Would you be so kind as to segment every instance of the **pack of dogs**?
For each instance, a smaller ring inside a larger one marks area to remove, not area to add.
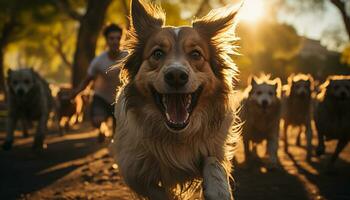
[[[240,96],[232,84],[237,82],[237,69],[230,56],[235,50],[234,24],[237,10],[232,7],[214,10],[204,17],[194,20],[191,26],[174,27],[165,25],[165,14],[156,6],[132,0],[130,13],[131,27],[128,33],[128,43],[129,55],[120,63],[122,84],[118,90],[115,107],[116,130],[110,145],[110,150],[125,182],[139,199],[186,199],[201,187],[204,198],[208,200],[220,199],[225,200],[233,199],[230,186],[231,170],[231,163],[239,138],[242,138],[246,164],[258,157],[256,146],[266,140],[267,169],[274,169],[278,167],[278,158],[279,140],[282,139],[285,152],[289,151],[289,127],[297,127],[299,131],[295,143],[300,147],[302,135],[306,140],[306,158],[309,162],[314,155],[320,156],[325,153],[325,141],[337,139],[337,146],[328,163],[328,167],[332,168],[340,153],[349,142],[350,138],[350,76],[338,75],[329,77],[317,88],[314,80],[310,74],[292,74],[284,86],[279,78],[274,78],[270,75],[250,76],[247,87]],[[62,89],[58,94],[56,107],[48,84],[38,73],[31,69],[9,70],[7,79],[8,91],[8,127],[3,149],[8,150],[13,146],[16,123],[20,120],[23,125],[32,121],[38,121],[38,127],[34,138],[33,149],[39,150],[43,149],[49,115],[54,108],[59,120],[64,117],[70,117],[81,112],[81,102],[64,99],[67,89]],[[317,149],[312,144],[314,121],[318,142]]]
[[[34,136],[34,141],[32,147],[34,151],[41,152],[47,145],[43,142],[48,131],[48,120],[52,118],[56,121],[59,128],[59,131],[62,135],[64,128],[68,129],[68,124],[59,125],[63,117],[69,118],[68,120],[75,115],[78,116],[82,114],[82,105],[83,103],[80,97],[73,100],[67,99],[65,93],[67,93],[67,88],[60,88],[56,97],[54,99],[49,83],[37,72],[31,68],[23,68],[15,70],[9,69],[7,75],[7,105],[8,109],[7,122],[7,133],[2,148],[5,150],[9,150],[12,148],[14,140],[14,132],[18,123],[21,123],[23,135],[28,138],[28,129],[37,123],[37,127]],[[54,117],[50,114],[54,112]]]

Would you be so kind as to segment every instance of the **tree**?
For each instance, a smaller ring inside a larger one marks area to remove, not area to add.
[[[317,19],[321,19],[325,16],[324,13],[328,10],[328,6],[335,6],[339,11],[343,20],[339,24],[338,20],[324,31],[328,33],[322,33],[321,39],[323,40],[323,36],[327,36],[327,41],[333,44],[337,43],[342,44],[350,39],[350,16],[346,13],[348,13],[347,6],[350,2],[345,0],[306,0],[308,1],[302,0],[277,0],[278,3],[274,4],[281,10],[286,13],[298,17],[314,17],[317,21]],[[334,37],[333,41],[330,41],[330,33],[333,32]],[[331,29],[337,29],[337,31],[328,31]],[[339,37],[340,33],[344,36]],[[345,30],[343,32],[343,25]]]
[[[350,39],[350,18],[347,14],[345,7],[345,2],[341,0],[330,0],[338,9],[340,12],[342,16],[346,30],[349,37]]]
[[[79,84],[86,75],[87,69],[91,61],[95,55],[96,45],[98,37],[103,25],[107,9],[110,4],[112,0],[87,0],[85,7],[86,13],[82,14],[77,11],[79,8],[74,8],[72,3],[68,0],[56,0],[57,5],[68,15],[79,23],[79,27],[77,39],[76,44],[76,49],[74,54],[72,74],[72,86],[75,87],[79,85]]]
[[[3,93],[5,89],[4,74],[4,59],[5,51],[8,45],[13,42],[27,36],[31,30],[35,29],[36,25],[49,22],[56,14],[56,10],[49,6],[53,3],[49,0],[46,1],[44,0],[22,1],[18,0],[2,0],[0,3],[0,93]]]

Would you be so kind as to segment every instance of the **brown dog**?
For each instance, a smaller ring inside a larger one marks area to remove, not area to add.
[[[330,76],[322,86],[321,84],[321,92],[318,96],[318,103],[316,107],[315,114],[315,120],[316,126],[318,133],[318,140],[317,155],[321,155],[325,153],[325,148],[324,139],[329,140],[334,139],[339,140],[335,151],[331,158],[330,162],[328,164],[329,169],[336,160],[341,152],[350,140],[350,76]]]
[[[283,131],[284,135],[284,146],[286,153],[288,150],[288,136],[287,132],[289,126],[299,126],[305,130],[307,145],[307,159],[310,160],[312,152],[312,130],[311,126],[312,114],[312,101],[313,83],[313,79],[311,75],[301,74],[291,75],[288,79],[288,87],[286,95],[283,99],[282,108],[282,116],[284,120],[284,127]],[[297,137],[297,141],[296,144],[300,146],[300,132]]]
[[[62,86],[57,94],[57,108],[56,112],[59,124],[60,132],[62,134],[66,131],[68,131],[70,127],[69,128],[70,124],[73,124],[79,121],[79,116],[80,118],[83,113],[83,102],[82,95],[78,95],[75,99],[69,99],[68,96],[71,92],[71,88],[64,88]]]
[[[117,127],[111,149],[114,153],[121,173],[127,185],[140,196],[149,199],[161,199],[188,198],[188,194],[196,189],[199,181],[203,182],[204,195],[206,199],[216,199],[227,200],[232,198],[228,179],[231,171],[230,160],[233,155],[232,143],[237,141],[238,133],[236,108],[233,102],[235,95],[231,84],[236,71],[235,65],[227,53],[232,53],[234,37],[232,29],[236,13],[231,9],[213,11],[205,17],[194,21],[191,26],[179,27],[170,27],[164,26],[164,14],[153,6],[141,4],[138,0],[133,0],[131,4],[131,16],[132,26],[129,44],[131,52],[122,65],[123,85],[119,90],[116,103],[115,114]]]
[[[270,81],[270,76],[266,75],[263,75],[258,78],[256,77],[251,77],[249,81],[249,85],[246,91],[246,97],[243,101],[242,106],[242,121],[244,122],[243,129],[243,137],[245,158],[247,162],[250,162],[252,158],[252,152],[256,154],[256,144],[260,143],[264,140],[267,140],[267,144],[266,151],[269,159],[268,168],[276,168],[278,160],[277,159],[278,141],[281,104],[280,100],[281,90],[281,82],[279,78]]]

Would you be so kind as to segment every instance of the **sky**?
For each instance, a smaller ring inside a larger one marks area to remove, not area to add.
[[[343,20],[339,11],[333,4],[326,0],[325,11],[321,13],[305,13],[300,16],[293,15],[289,15],[284,12],[279,12],[279,19],[281,22],[285,22],[294,26],[296,29],[299,35],[307,37],[312,39],[321,40],[321,43],[331,50],[341,51],[344,47],[349,41],[344,25]],[[332,34],[327,35],[323,34],[326,32],[331,32]],[[339,42],[334,41],[335,38],[339,38]]]
[[[281,23],[285,23],[293,25],[296,29],[298,34],[305,37],[317,40],[321,40],[321,44],[325,46],[330,50],[341,51],[345,47],[349,40],[347,35],[345,29],[342,18],[339,11],[329,0],[325,0],[325,10],[317,12],[304,12],[300,15],[291,14],[283,10],[279,11],[278,15],[278,19]],[[253,23],[258,20],[263,21],[268,8],[265,7],[270,3],[277,0],[245,0],[244,6],[241,10],[242,19],[249,23],[255,24]],[[242,1],[240,0],[217,0],[217,2],[222,2],[238,4]],[[184,10],[182,14],[185,16],[193,14],[194,13]],[[213,7],[220,7],[222,4],[212,4]],[[201,1],[195,0],[195,4],[200,4]],[[215,0],[210,2],[216,2]],[[350,3],[348,5],[350,8]]]

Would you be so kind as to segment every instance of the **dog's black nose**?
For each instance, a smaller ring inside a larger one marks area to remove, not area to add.
[[[262,102],[262,106],[265,107],[267,107],[268,103],[268,101],[267,100],[263,100]]]
[[[22,89],[18,89],[17,93],[19,96],[23,96],[24,94],[24,90]]]
[[[165,81],[169,86],[177,88],[184,86],[188,81],[188,73],[182,69],[175,68],[171,68],[167,70],[164,76]]]

